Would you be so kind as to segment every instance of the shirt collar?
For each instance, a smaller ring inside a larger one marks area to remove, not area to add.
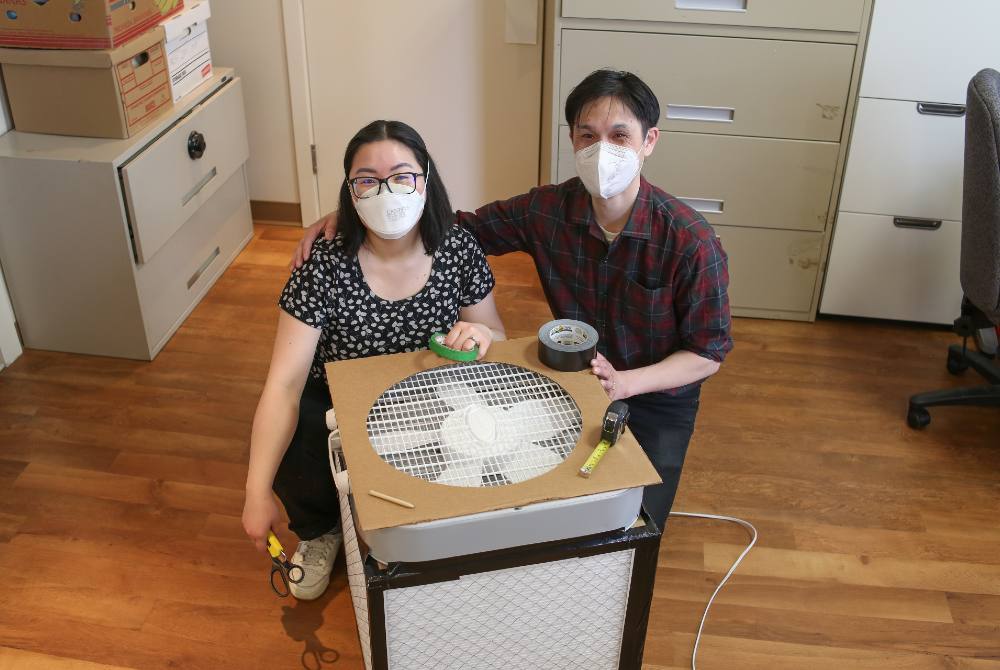
[[[631,237],[641,239],[650,239],[651,235],[650,229],[652,204],[652,187],[645,177],[640,175],[639,189],[628,220],[620,235],[626,237]],[[569,218],[571,222],[591,229],[594,235],[600,239],[604,239],[595,218],[590,194],[586,190],[579,178],[576,178],[576,197],[580,206],[579,210],[585,216]]]

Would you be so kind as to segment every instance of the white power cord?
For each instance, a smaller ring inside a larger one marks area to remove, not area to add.
[[[704,610],[698,629],[692,654],[691,666],[692,670],[696,670],[696,658],[702,632],[711,606],[715,598],[733,574],[741,562],[755,545],[758,538],[758,531],[751,523],[738,518],[721,515],[679,512],[669,512],[670,516],[697,518],[726,521],[738,524],[742,526],[751,533],[751,541],[735,561],[722,579],[709,599]]]

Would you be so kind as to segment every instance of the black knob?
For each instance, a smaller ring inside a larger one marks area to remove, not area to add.
[[[205,151],[207,145],[204,135],[197,131],[192,131],[188,138],[187,147],[188,153],[191,159],[194,160],[201,158]]]

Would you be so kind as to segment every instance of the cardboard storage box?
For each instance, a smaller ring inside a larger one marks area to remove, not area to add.
[[[15,127],[17,131],[126,139],[173,106],[170,90],[162,28],[156,26],[153,30],[117,49],[80,51],[50,50],[0,49],[0,59]]]
[[[183,7],[183,0],[0,0],[0,46],[9,46],[40,49],[113,49],[143,34]]]
[[[211,14],[208,0],[196,0],[187,4],[184,10],[164,21],[162,25],[166,34],[166,53],[174,103],[200,84],[211,78],[212,62],[207,27],[207,20]]]

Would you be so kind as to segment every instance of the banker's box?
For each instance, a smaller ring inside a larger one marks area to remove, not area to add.
[[[157,26],[138,38],[113,50],[72,50],[0,49],[0,57],[15,129],[24,132],[125,139],[135,134],[173,107],[162,27]]]
[[[134,39],[153,28],[166,18],[183,8],[183,0],[0,0],[0,46],[19,47],[37,49],[113,49]]]
[[[175,102],[212,76],[212,61],[206,20],[210,17],[210,6],[208,0],[189,0],[184,10],[164,21],[162,25],[166,33],[166,48],[173,100]]]

